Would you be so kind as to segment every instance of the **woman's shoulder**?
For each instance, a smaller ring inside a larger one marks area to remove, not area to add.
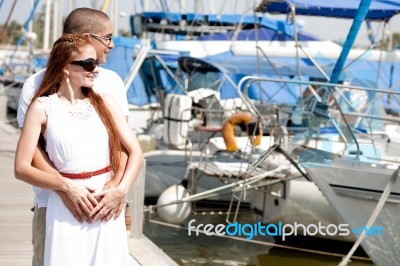
[[[30,112],[36,115],[39,115],[44,113],[48,114],[47,113],[48,108],[46,106],[48,105],[45,101],[44,102],[42,97],[38,97],[37,99],[33,100],[29,107],[28,112]]]
[[[50,102],[51,100],[50,95],[46,96],[43,96],[37,97],[37,101],[41,103]]]
[[[52,95],[45,96],[41,96],[37,98],[33,103],[32,101],[32,105],[39,105],[39,106],[35,108],[42,108],[46,113],[47,114],[51,113],[52,109],[53,111],[53,106],[52,102],[54,101],[54,95],[56,94],[52,94]]]

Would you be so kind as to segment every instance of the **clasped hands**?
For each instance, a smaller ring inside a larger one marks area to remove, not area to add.
[[[69,191],[63,192],[57,192],[66,206],[80,223],[84,221],[91,223],[98,221],[98,220],[107,221],[114,217],[114,219],[118,218],[122,211],[125,201],[125,196],[121,190],[116,185],[111,182],[107,183],[100,192],[95,192],[93,188],[84,185],[70,182]]]

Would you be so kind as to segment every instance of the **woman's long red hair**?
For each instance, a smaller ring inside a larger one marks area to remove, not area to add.
[[[90,40],[85,36],[70,34],[65,34],[55,42],[51,51],[41,85],[32,100],[32,102],[37,98],[43,96],[48,96],[57,92],[64,77],[63,70],[66,65],[73,60],[74,57],[80,54],[82,48],[91,44]],[[85,96],[87,96],[106,128],[109,136],[109,154],[110,166],[114,173],[118,170],[119,162],[119,157],[121,146],[115,123],[108,108],[100,95],[94,92],[92,88],[81,87],[82,91]]]

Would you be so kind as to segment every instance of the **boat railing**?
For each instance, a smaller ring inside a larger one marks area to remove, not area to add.
[[[124,84],[126,91],[129,89],[133,81],[144,61],[151,47],[150,46],[150,42],[146,40],[142,41],[140,46],[136,47],[136,54],[134,63],[133,63],[129,72],[124,81]]]
[[[375,122],[381,123],[382,121],[395,123],[399,123],[399,118],[382,113],[373,113],[377,106],[381,106],[380,100],[386,95],[391,95],[397,99],[399,91],[395,90],[399,85],[397,84],[388,89],[371,88],[351,85],[347,83],[339,84],[334,84],[327,82],[282,79],[254,76],[246,76],[240,80],[238,84],[239,90],[243,92],[241,96],[249,107],[263,122],[266,125],[271,122],[265,120],[265,116],[259,106],[272,105],[279,106],[278,102],[271,99],[267,102],[262,99],[258,100],[261,104],[250,97],[250,87],[254,84],[267,83],[267,85],[262,87],[252,86],[262,90],[267,90],[268,84],[281,84],[277,87],[297,89],[299,94],[297,103],[285,103],[292,108],[287,108],[290,117],[287,125],[283,119],[281,125],[288,126],[289,132],[293,133],[300,129],[297,126],[293,127],[293,122],[296,116],[300,116],[300,123],[296,123],[303,125],[302,129],[306,131],[304,139],[306,145],[314,135],[321,131],[321,127],[331,126],[333,131],[340,136],[339,140],[345,144],[344,152],[351,146],[356,145],[357,149],[354,153],[357,157],[360,153],[358,145],[357,130],[362,126],[366,127],[365,132],[372,133],[375,129],[371,124]],[[349,93],[358,99],[357,105],[349,95]],[[361,95],[367,97],[362,101]]]

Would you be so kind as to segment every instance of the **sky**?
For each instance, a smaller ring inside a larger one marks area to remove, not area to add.
[[[168,7],[171,11],[178,12],[185,9],[192,12],[196,6],[200,13],[233,13],[242,14],[251,12],[252,8],[261,0],[164,0],[168,3]],[[344,40],[351,25],[351,21],[344,19],[337,19],[306,17],[299,17],[304,24],[303,29],[308,32],[323,39],[334,40],[339,42]],[[147,0],[112,0],[110,2],[119,3],[119,17],[113,22],[123,29],[129,30],[129,15],[142,12],[144,10],[141,4]],[[12,16],[11,21],[15,20],[23,24],[30,14],[31,8],[27,8],[27,3],[33,3],[33,0],[18,0]],[[100,8],[103,2],[100,0],[73,0],[69,1],[63,0],[59,0],[61,4],[61,8],[64,12],[63,17],[68,13],[70,2],[75,2],[76,7],[84,6],[89,7]],[[0,10],[0,24],[4,23],[12,6],[13,0],[4,0]],[[389,24],[388,31],[400,33],[400,15],[396,15]],[[364,24],[356,41],[356,45],[367,45],[368,41],[366,28]],[[149,9],[161,11],[161,5],[159,0],[149,0]],[[381,33],[382,25],[374,24],[374,33]],[[277,19],[285,19],[285,16],[268,15]],[[41,0],[39,9],[42,9],[47,0]],[[109,7],[108,14],[111,16]]]

